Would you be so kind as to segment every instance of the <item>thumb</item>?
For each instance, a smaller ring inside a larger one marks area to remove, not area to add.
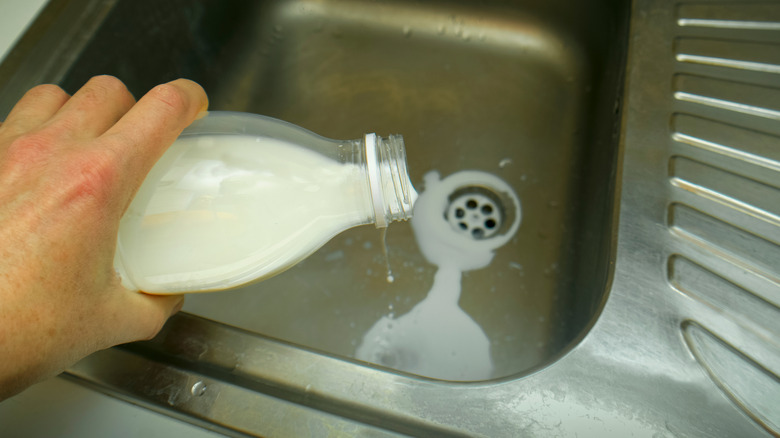
[[[120,292],[116,294],[118,299],[113,300],[112,309],[106,314],[115,316],[115,323],[114,337],[110,340],[111,346],[129,342],[151,339],[157,335],[169,317],[181,310],[184,300],[184,295],[152,295],[141,292],[128,290],[122,287]]]

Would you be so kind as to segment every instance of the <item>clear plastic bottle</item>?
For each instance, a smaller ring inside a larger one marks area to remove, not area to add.
[[[211,112],[187,128],[151,170],[121,221],[114,265],[126,287],[156,294],[211,291],[232,288],[277,274],[305,258],[337,234],[354,226],[373,223],[380,229],[393,221],[409,219],[417,196],[408,176],[402,136],[379,137],[369,133],[363,139],[342,141],[327,139],[289,123],[263,116],[230,112]]]

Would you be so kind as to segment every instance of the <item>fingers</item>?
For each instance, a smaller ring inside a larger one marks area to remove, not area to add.
[[[180,79],[153,88],[144,96],[112,127],[102,137],[119,157],[126,157],[125,169],[129,176],[136,180],[130,184],[134,192],[153,165],[178,136],[182,130],[194,121],[197,115],[208,108],[208,99],[203,89],[197,83],[184,79]]]
[[[71,97],[60,88],[54,85],[40,85],[30,90],[17,104],[12,110],[2,127],[12,137],[47,126],[54,130],[56,136],[63,139],[92,139],[102,134],[126,113],[135,104],[135,99],[120,80],[111,76],[96,76],[91,79]]]
[[[61,136],[73,139],[92,139],[101,135],[111,127],[135,104],[135,100],[124,84],[115,77],[103,75],[93,77],[67,101],[53,117],[49,125],[60,132]]]
[[[37,129],[46,122],[69,100],[70,96],[58,86],[49,84],[43,84],[35,87],[28,91],[17,103],[11,110],[1,128],[11,136],[14,136]]]

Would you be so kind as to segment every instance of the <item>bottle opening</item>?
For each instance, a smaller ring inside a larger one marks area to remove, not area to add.
[[[368,177],[377,228],[386,228],[390,222],[400,220],[407,220],[412,217],[413,207],[417,194],[410,181],[407,167],[405,149],[402,135],[392,135],[385,140],[373,133],[365,135],[365,146]]]

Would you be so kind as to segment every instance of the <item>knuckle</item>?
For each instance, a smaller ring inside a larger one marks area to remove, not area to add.
[[[50,99],[51,98],[58,99],[67,98],[67,93],[63,89],[58,86],[51,84],[42,84],[34,87],[27,92],[26,95],[34,100]]]
[[[58,140],[48,131],[37,131],[20,137],[12,141],[4,152],[0,166],[4,181],[8,182],[24,178],[45,175],[41,180],[43,188],[57,194],[62,203],[68,205],[86,200],[104,205],[109,203],[120,181],[122,166],[122,160],[112,148],[71,149],[58,147]]]
[[[4,163],[9,166],[20,169],[27,169],[43,163],[48,160],[53,153],[55,147],[55,143],[52,138],[45,133],[38,131],[15,138],[8,146],[4,154]]]
[[[155,87],[149,92],[150,96],[163,103],[168,112],[173,114],[177,114],[185,112],[189,106],[190,102],[189,95],[180,88],[172,84],[168,83],[169,84],[162,84]]]
[[[117,155],[110,149],[101,149],[78,153],[66,170],[70,183],[65,186],[68,200],[87,199],[103,203],[110,199],[119,180],[120,170],[120,164]]]
[[[110,75],[98,75],[91,78],[87,83],[88,84],[111,90],[121,90],[125,88],[125,87],[122,81],[115,77]]]
[[[109,100],[114,100],[118,97],[124,99],[125,95],[129,95],[124,83],[115,77],[106,75],[92,77],[80,90],[81,97],[84,99],[85,106],[95,106]]]
[[[86,88],[93,88],[105,91],[106,92],[120,92],[126,89],[124,83],[117,78],[113,76],[107,75],[99,75],[91,78],[85,85]]]

